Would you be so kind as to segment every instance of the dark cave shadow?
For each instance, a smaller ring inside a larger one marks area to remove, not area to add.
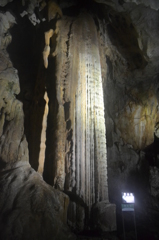
[[[12,42],[7,46],[7,51],[12,62],[14,67],[18,70],[19,81],[20,85],[20,93],[15,97],[23,103],[24,117],[24,132],[26,136],[28,142],[29,154],[29,161],[32,167],[37,171],[39,165],[38,161],[40,149],[40,143],[43,117],[45,105],[44,94],[46,85],[47,85],[49,98],[50,98],[50,112],[48,118],[48,126],[51,130],[51,118],[50,116],[54,105],[53,102],[56,98],[53,99],[51,89],[56,89],[55,84],[50,90],[50,85],[46,82],[47,72],[44,67],[42,53],[45,45],[45,41],[44,32],[48,31],[51,28],[55,29],[56,19],[49,22],[43,22],[38,26],[33,26],[29,20],[27,16],[22,18],[19,13],[18,7],[19,5],[18,1],[14,4],[9,4],[5,9],[11,8],[14,14],[17,23],[9,30],[12,37]],[[53,164],[50,159],[50,168],[47,163],[50,158],[48,152],[52,151],[48,148],[46,151],[46,161],[44,171],[44,178],[46,177],[47,182],[52,184],[51,178],[51,174],[50,170]],[[50,144],[52,140],[50,136],[50,130],[47,130],[47,140],[46,144]],[[50,172],[49,177],[47,173],[46,175],[46,170]],[[55,81],[55,73],[51,72],[53,73],[53,78]],[[56,97],[56,93],[53,90],[53,92]],[[55,61],[52,65],[55,66]],[[50,71],[50,68],[47,69]]]
[[[108,34],[112,43],[116,46],[118,50],[124,57],[127,61],[128,66],[130,70],[142,68],[143,69],[147,64],[147,62],[144,57],[145,53],[140,50],[138,43],[138,36],[137,32],[130,19],[128,15],[122,14],[120,14],[112,10],[106,14],[108,17],[109,23],[107,27]]]
[[[5,162],[4,162],[0,157],[0,171],[4,168],[6,168],[4,167],[8,164]]]
[[[158,157],[159,153],[159,138],[156,137],[154,133],[154,142],[148,146],[144,149],[145,154],[145,158],[147,161],[149,165],[149,166],[153,166],[154,168],[154,166],[159,168],[159,161]]]
[[[56,146],[56,138],[57,122],[58,102],[57,100],[56,87],[55,64],[55,58],[50,57],[47,72],[46,88],[47,90],[49,101],[49,110],[47,122],[46,141],[45,161],[44,166],[43,179],[49,184],[53,186],[54,184],[54,180],[56,168],[55,156]]]

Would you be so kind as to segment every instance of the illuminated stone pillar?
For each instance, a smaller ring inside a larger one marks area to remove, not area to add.
[[[93,203],[101,201],[105,201],[109,202],[108,195],[107,170],[106,134],[105,124],[104,107],[103,91],[101,69],[98,41],[96,29],[94,22],[90,15],[83,13],[75,22],[72,29],[73,33],[71,46],[73,45],[78,53],[74,66],[77,70],[74,78],[77,82],[75,102],[75,122],[73,131],[75,132],[74,139],[75,143],[74,150],[75,153],[74,160],[76,167],[76,192],[85,202],[88,206],[92,206]]]
[[[64,190],[72,192],[81,198],[90,211],[94,203],[96,212],[98,208],[98,220],[103,213],[107,212],[107,224],[109,221],[110,215],[113,215],[113,223],[108,224],[103,229],[115,230],[115,206],[109,203],[108,190],[107,167],[106,131],[102,79],[100,58],[97,33],[96,27],[93,19],[88,13],[81,13],[76,20],[63,19],[57,23],[58,32],[57,47],[57,54],[56,58],[57,68],[56,74],[57,80],[57,97],[59,104],[64,109],[65,115],[59,115],[60,122],[65,121],[66,125],[65,154],[65,173],[63,172],[62,176],[65,177]],[[62,163],[64,163],[64,157],[58,160]],[[63,127],[59,125],[58,133]]]

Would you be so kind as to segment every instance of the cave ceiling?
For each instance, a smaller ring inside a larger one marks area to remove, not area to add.
[[[97,25],[98,26],[96,19],[102,19],[104,20],[111,43],[110,47],[105,49],[106,56],[113,53],[120,56],[125,62],[127,70],[133,72],[137,69],[144,69],[144,74],[136,73],[135,71],[135,79],[150,78],[158,73],[157,67],[158,65],[157,61],[158,55],[158,25],[158,11],[159,5],[158,1],[127,0],[123,1],[113,0],[104,1],[100,0],[79,1],[75,0],[69,1],[64,1],[57,1],[62,11],[64,16],[69,16],[74,17],[78,15],[81,9],[84,9],[92,14]],[[30,27],[25,29],[25,25],[28,24],[26,18],[28,18],[32,25],[35,26],[36,31],[40,26],[45,24],[48,20],[47,7],[47,1],[40,1],[36,0],[32,1],[27,0],[19,1],[8,1],[0,1],[1,11],[10,10],[17,19],[17,23],[20,24],[20,18],[24,18],[21,22],[21,27],[31,35],[34,30]],[[131,78],[133,83],[134,81],[133,73],[129,78]],[[117,68],[120,68],[118,60],[117,62]],[[124,78],[125,71],[124,70],[122,78]],[[34,40],[30,38],[30,42]],[[23,37],[22,41],[25,41]]]

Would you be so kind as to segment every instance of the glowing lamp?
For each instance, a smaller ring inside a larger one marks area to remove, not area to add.
[[[123,192],[122,195],[122,203],[135,203],[135,198],[133,193],[129,193]]]

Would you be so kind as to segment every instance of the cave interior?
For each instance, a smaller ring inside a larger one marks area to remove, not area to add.
[[[45,1],[41,0],[2,0],[0,4],[0,239],[4,240],[53,239],[105,239],[118,240],[122,239],[155,240],[159,239],[159,104],[159,4],[157,0],[70,0]],[[135,212],[121,212],[121,192],[135,193]],[[125,236],[123,229],[123,214],[125,225]]]

